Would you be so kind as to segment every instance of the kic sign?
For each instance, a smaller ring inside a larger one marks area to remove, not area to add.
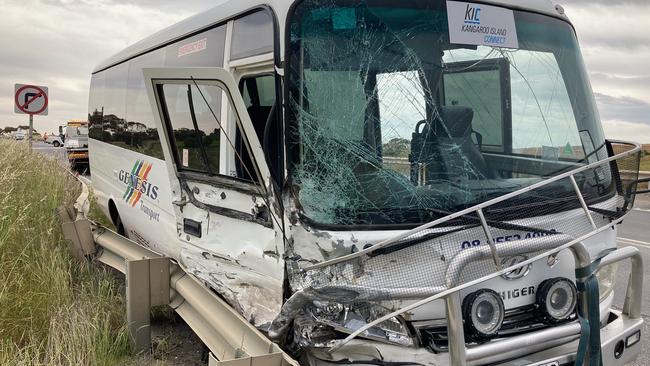
[[[40,86],[17,84],[15,86],[15,113],[34,115],[48,115],[48,87]]]

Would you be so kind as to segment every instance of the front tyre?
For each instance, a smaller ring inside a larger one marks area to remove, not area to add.
[[[127,237],[126,233],[125,228],[122,221],[120,216],[118,214],[115,220],[115,226],[117,230],[117,233],[125,237]]]

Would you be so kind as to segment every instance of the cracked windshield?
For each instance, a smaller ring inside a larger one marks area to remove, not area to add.
[[[606,157],[603,136],[573,30],[569,24],[549,17],[514,11],[517,48],[500,48],[479,44],[456,44],[451,42],[445,5],[441,3],[411,6],[412,2],[390,1],[366,1],[356,5],[336,0],[324,6],[322,2],[304,1],[297,9],[291,27],[289,70],[289,153],[292,163],[290,172],[296,199],[306,220],[323,225],[366,225],[419,224],[528,186],[549,177]],[[522,197],[521,209],[530,203],[555,200],[573,193],[565,183],[558,183]],[[608,172],[583,176],[580,181],[601,179],[584,185],[585,194],[593,200],[603,195],[603,186],[609,186]]]

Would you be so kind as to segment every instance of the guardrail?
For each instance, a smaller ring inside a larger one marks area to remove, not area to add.
[[[298,363],[285,353],[199,280],[184,270],[182,266],[169,258],[165,258],[112,231],[86,218],[89,207],[87,186],[82,181],[82,193],[74,205],[57,209],[65,236],[69,243],[71,253],[81,260],[91,260],[103,263],[125,274],[126,278],[126,304],[127,320],[130,338],[136,352],[148,349],[151,341],[150,313],[151,307],[167,305],[174,309],[185,321],[210,350],[209,366],[298,366]]]

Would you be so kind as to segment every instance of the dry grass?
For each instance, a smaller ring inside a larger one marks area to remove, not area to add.
[[[122,291],[117,281],[105,270],[72,259],[67,250],[54,210],[57,206],[74,201],[79,192],[78,183],[61,169],[55,161],[29,151],[25,144],[0,140],[0,365],[113,365],[125,362],[130,352],[125,325]]]

